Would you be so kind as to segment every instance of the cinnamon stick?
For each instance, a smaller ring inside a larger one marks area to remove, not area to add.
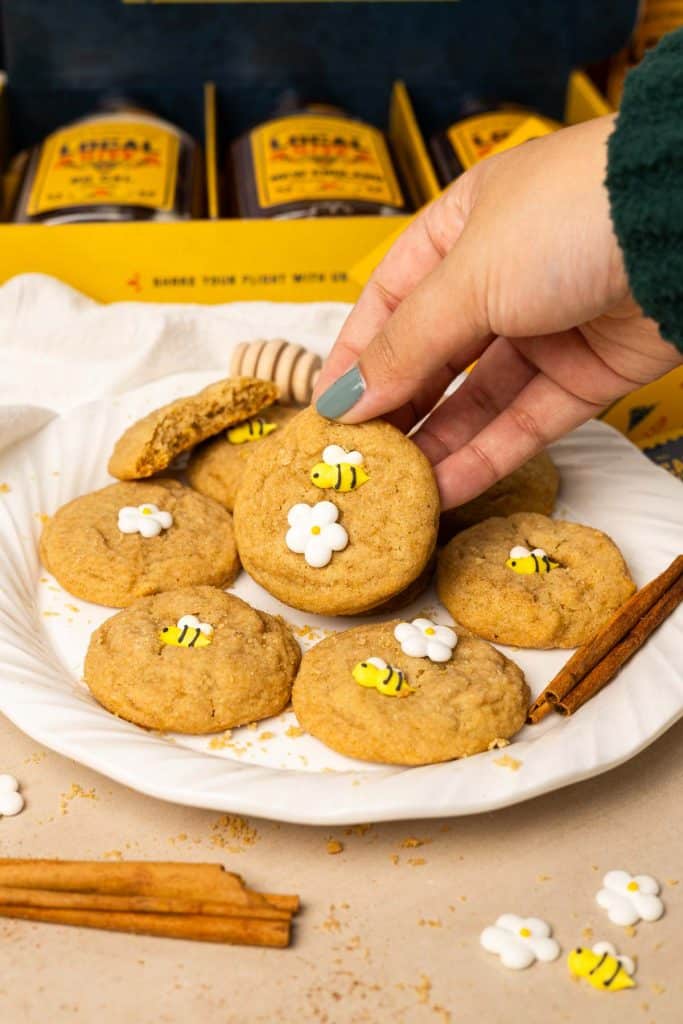
[[[288,945],[290,937],[290,920],[271,920],[186,914],[131,913],[42,907],[8,906],[0,904],[0,917],[15,918],[51,923],[146,935],[222,943],[276,947],[282,948]]]
[[[541,721],[551,710],[546,705],[555,705],[588,674],[618,641],[622,640],[642,617],[683,575],[683,555],[677,555],[671,565],[633,595],[589,641],[572,654],[568,661],[533,702],[527,713],[526,721],[531,725]]]
[[[253,905],[211,900],[151,896],[121,895],[0,886],[0,906],[9,906],[57,909],[107,911],[133,913],[186,914],[289,921],[292,913],[285,909],[279,909],[263,899],[261,904]]]
[[[529,708],[527,714],[527,724],[536,724],[543,719],[553,710],[553,706],[546,700],[540,700],[539,697]]]
[[[679,555],[664,572],[634,594],[597,633],[591,640],[579,648],[544,690],[535,703],[546,701],[552,704],[560,702],[608,653],[636,624],[662,596],[670,588],[683,576],[683,555]]]
[[[557,711],[566,716],[571,715],[596,694],[611,680],[626,662],[645,642],[654,630],[668,617],[683,600],[683,574],[677,580],[650,608],[621,641],[612,647],[608,652],[584,677],[579,683],[554,705]]]

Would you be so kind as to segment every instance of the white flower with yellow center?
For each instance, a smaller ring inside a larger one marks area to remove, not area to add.
[[[321,568],[327,565],[331,560],[333,552],[343,551],[348,544],[348,534],[342,525],[337,522],[339,511],[332,501],[321,501],[312,506],[305,503],[297,503],[289,509],[287,520],[290,527],[286,534],[285,543],[292,552],[303,555],[307,564],[314,568]]]
[[[127,506],[120,509],[118,515],[118,529],[125,534],[131,534],[138,533],[142,536],[148,538],[159,535],[161,531],[169,528],[173,523],[173,518],[170,512],[160,510],[155,504],[147,503],[136,506]]]
[[[560,955],[560,947],[556,940],[551,937],[551,927],[544,921],[535,917],[525,918],[512,914],[504,914],[499,917],[494,925],[484,929],[480,937],[480,942],[484,949],[492,953],[498,954],[504,966],[513,969],[525,969],[537,960],[547,962],[555,960]]]
[[[404,654],[414,657],[421,658],[425,657],[434,662],[445,662],[449,660],[457,643],[457,635],[454,630],[444,626],[438,625],[426,618],[418,618],[410,622],[401,622],[394,628],[394,636],[399,643]]]
[[[664,905],[659,896],[660,887],[655,879],[647,875],[631,876],[628,872],[621,870],[611,870],[603,877],[603,887],[597,894],[596,899],[599,906],[606,910],[610,920],[617,925],[628,926],[636,924],[639,920],[650,921],[658,920],[664,914]]]

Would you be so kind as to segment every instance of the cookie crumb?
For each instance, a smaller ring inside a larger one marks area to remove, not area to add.
[[[71,789],[68,792],[60,794],[60,813],[65,816],[68,812],[68,806],[70,802],[76,798],[94,800],[98,800],[95,788],[84,790],[78,783],[72,783]]]
[[[227,730],[222,734],[211,738],[208,745],[211,750],[222,750],[230,745],[232,734],[232,730]]]
[[[36,518],[44,525],[49,521],[51,517],[47,514],[43,513],[34,513],[34,517]]]
[[[537,882],[543,882],[548,881],[552,879],[552,876],[547,874],[541,874],[537,875]]]
[[[409,849],[421,847],[427,843],[431,842],[431,840],[420,839],[416,837],[412,836],[408,836],[399,843],[402,848],[409,848]]]
[[[1,483],[0,484],[0,493],[4,494],[9,493],[11,492],[11,488],[10,485],[5,482]]]
[[[123,861],[123,851],[116,849],[105,851],[101,856],[105,859],[119,861]]]
[[[636,927],[632,925],[627,925],[629,926],[625,926],[624,930],[628,937],[633,938],[637,935],[637,931]]]
[[[421,857],[415,857],[411,858],[408,858],[408,863],[412,866],[422,866],[427,863],[425,858]]]
[[[493,763],[502,767],[508,768],[514,772],[518,771],[524,763],[508,755],[503,755],[501,758],[494,759]]]
[[[254,845],[260,838],[258,831],[245,819],[237,815],[225,814],[220,817],[211,827],[212,834],[210,838],[211,845],[227,850],[233,853],[243,852],[245,848]]]
[[[656,982],[652,982],[650,986],[653,993],[657,995],[662,995],[666,990],[665,986],[661,985],[662,984]]]
[[[296,725],[292,725],[286,730],[285,735],[290,738],[296,738],[300,737],[304,735],[304,730],[300,726]]]
[[[361,823],[348,827],[344,830],[346,835],[351,835],[353,834],[361,836],[365,835],[373,826],[370,824]]]
[[[680,884],[678,879],[667,879],[666,881],[668,886],[674,887]]]
[[[593,929],[589,926],[588,926],[583,929],[582,934],[582,938],[587,942],[591,941],[594,937],[594,933]]]
[[[341,853],[344,849],[344,845],[340,841],[333,839],[327,840],[326,847],[327,853],[331,855],[335,855]]]
[[[438,918],[434,919],[428,919],[422,918],[418,920],[418,925],[422,927],[439,928],[443,927],[442,921]]]
[[[261,741],[266,741],[271,739],[275,737],[275,733],[267,730],[261,733],[260,732],[258,739]]]
[[[505,738],[496,738],[490,742],[487,748],[488,750],[501,749],[509,745],[510,745],[510,740]]]

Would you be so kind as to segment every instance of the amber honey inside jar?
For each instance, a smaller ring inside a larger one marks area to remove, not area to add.
[[[234,142],[229,152],[229,176],[233,211],[238,217],[284,219],[331,216],[403,214],[410,209],[384,133],[378,128],[353,118],[338,108],[320,104],[308,104],[302,108],[283,113],[255,127]]]
[[[31,151],[12,218],[17,222],[56,224],[99,221],[182,220],[201,215],[201,153],[193,138],[174,125],[132,105],[121,103],[56,130]]]

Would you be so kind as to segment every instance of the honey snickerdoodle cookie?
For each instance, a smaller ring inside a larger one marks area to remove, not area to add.
[[[40,544],[41,560],[64,588],[81,599],[115,607],[125,607],[141,597],[182,585],[203,584],[221,586],[231,584],[240,569],[230,514],[219,504],[170,479],[157,479],[153,481],[118,483],[77,498],[60,508],[44,527]]]
[[[242,563],[253,578],[278,599],[302,610],[333,615],[355,614],[377,607],[409,586],[424,571],[434,550],[438,520],[439,498],[431,466],[420,450],[393,426],[379,420],[355,426],[329,422],[310,408],[302,411],[255,452],[246,466],[234,509],[236,537]]]
[[[439,554],[437,580],[439,597],[456,621],[485,639],[514,646],[534,648],[565,648],[577,646],[587,641],[636,589],[621,553],[610,538],[598,530],[571,522],[555,521],[539,514],[521,513],[505,518],[491,518],[458,534]]]
[[[254,415],[275,401],[278,394],[276,386],[270,382],[245,377],[225,379],[212,384],[195,395],[184,396],[150,413],[127,429],[116,443],[108,465],[110,474],[122,480],[147,478],[166,469],[178,455],[217,433]]]
[[[186,472],[188,483],[197,491],[217,500],[229,510],[233,510],[236,496],[246,464],[265,438],[270,436],[300,412],[297,408],[275,404],[265,409],[257,416],[229,428],[218,437],[210,439],[193,451]]]
[[[524,724],[530,695],[521,669],[486,642],[418,618],[411,623],[398,620],[378,625],[362,626],[328,637],[304,654],[293,692],[293,707],[301,726],[328,746],[347,756],[374,762],[415,765],[445,761],[485,751],[494,740],[512,737]]]
[[[439,544],[444,545],[458,532],[494,516],[507,516],[521,512],[529,512],[550,515],[554,509],[560,482],[558,470],[547,452],[541,452],[474,499],[460,506],[441,513],[439,532]]]
[[[143,599],[105,621],[93,634],[85,662],[85,680],[93,695],[105,708],[122,718],[148,728],[192,734],[211,733],[275,715],[289,702],[293,682],[300,660],[300,649],[286,624],[280,619],[256,610],[238,598],[211,587],[198,586],[169,591]]]

